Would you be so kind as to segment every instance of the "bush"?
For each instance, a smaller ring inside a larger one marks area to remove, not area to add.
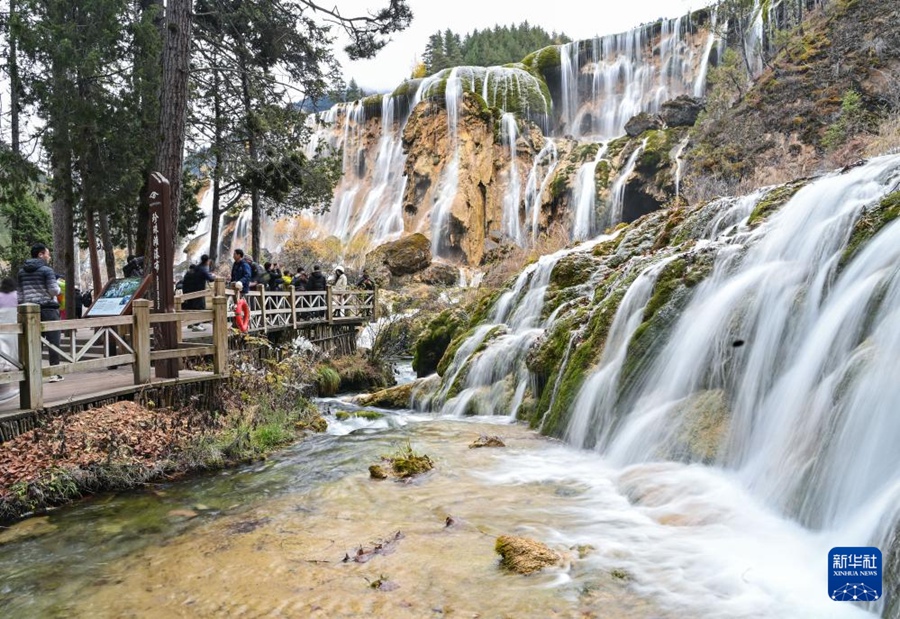
[[[341,383],[341,377],[335,369],[327,366],[321,366],[317,369],[316,384],[319,396],[332,396],[337,393]]]

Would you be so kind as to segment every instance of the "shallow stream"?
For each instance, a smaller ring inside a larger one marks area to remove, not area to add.
[[[102,496],[18,524],[0,535],[0,617],[478,617],[485,618],[616,617],[641,619],[679,617],[873,617],[855,605],[834,603],[826,597],[826,551],[836,543],[824,534],[814,534],[756,506],[735,481],[715,469],[669,463],[646,464],[614,470],[595,453],[575,449],[499,418],[445,418],[406,412],[374,420],[330,421],[329,433],[312,437],[259,464],[126,494]],[[566,566],[526,577],[500,571],[493,544],[504,533],[541,539],[568,557]],[[407,445],[435,460],[435,470],[409,483],[370,480],[367,466]],[[500,435],[508,447],[472,449],[468,445],[482,434]],[[383,553],[366,554],[366,562],[352,560],[357,551],[390,540]],[[335,400],[322,403],[333,410],[353,408]]]

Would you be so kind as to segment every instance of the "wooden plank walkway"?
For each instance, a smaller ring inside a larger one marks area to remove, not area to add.
[[[64,381],[44,384],[45,409],[66,405],[76,405],[83,402],[99,400],[134,393],[142,388],[134,384],[134,374],[130,365],[126,367],[80,372],[75,375],[66,376]],[[157,379],[154,371],[151,384],[144,386],[146,388],[153,388],[165,385],[194,382],[216,378],[212,372],[203,372],[187,370],[180,370],[179,378],[169,380]],[[13,397],[0,403],[0,421],[24,412],[19,409],[19,397]]]

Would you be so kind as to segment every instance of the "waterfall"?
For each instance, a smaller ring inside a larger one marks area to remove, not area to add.
[[[704,95],[709,67],[710,58],[713,47],[719,39],[717,32],[717,9],[712,6],[710,17],[710,29],[701,59],[701,63],[694,83],[693,92],[693,96],[700,97]]]
[[[572,199],[574,203],[571,239],[578,241],[584,241],[596,235],[598,226],[598,220],[596,206],[596,195],[597,187],[595,177],[596,166],[607,152],[608,142],[604,142],[598,147],[597,152],[593,160],[582,165],[577,172]]]
[[[517,123],[514,113],[504,113],[501,118],[501,138],[509,150],[510,158],[507,186],[503,201],[502,222],[502,231],[504,235],[521,246],[525,244],[520,219],[519,208],[521,201],[521,181],[518,174],[517,143]]]
[[[566,431],[565,439],[575,446],[588,447],[604,440],[615,426],[616,421],[612,414],[617,396],[620,373],[625,362],[628,345],[633,335],[642,322],[645,309],[651,297],[656,280],[661,271],[675,257],[672,256],[644,269],[629,287],[618,308],[612,323],[602,355],[597,367],[586,380],[575,400],[572,417]]]
[[[545,298],[553,270],[560,260],[572,254],[588,252],[598,244],[613,237],[601,236],[591,241],[541,257],[522,272],[510,290],[503,293],[497,301],[487,322],[479,326],[458,348],[442,379],[442,386],[429,403],[430,407],[452,415],[474,414],[515,416],[518,412],[531,379],[525,363],[525,357],[536,340],[555,319],[556,312],[542,320]]]
[[[673,150],[670,155],[676,162],[675,187],[675,192],[676,200],[680,195],[680,187],[683,165],[683,160],[682,155],[690,140],[690,136],[686,136]]]
[[[609,457],[621,463],[642,461],[670,451],[679,425],[678,406],[701,390],[720,389],[727,393],[732,422],[720,464],[732,469],[759,498],[811,527],[851,526],[867,504],[889,489],[900,500],[900,454],[893,446],[900,431],[896,410],[900,400],[899,362],[895,346],[900,345],[900,221],[886,226],[841,272],[836,269],[859,214],[900,186],[900,157],[884,157],[842,174],[831,174],[804,187],[760,228],[735,236],[736,251],[722,251],[711,276],[700,285],[647,372],[619,408],[627,415],[623,427],[607,445]],[[747,342],[740,348],[731,347],[736,338]]]
[[[458,132],[459,112],[463,94],[463,86],[458,74],[458,68],[453,68],[446,79],[445,92],[445,98],[448,120],[451,159],[444,170],[439,190],[432,207],[431,218],[431,248],[433,256],[444,256],[449,236],[449,223],[452,206],[457,193],[459,178],[459,149]]]
[[[625,197],[625,188],[628,180],[634,171],[638,158],[646,147],[647,139],[645,138],[642,143],[630,156],[625,166],[619,174],[611,188],[611,201],[607,215],[604,223],[605,227],[611,227],[623,221],[623,217]]]
[[[554,139],[548,138],[539,152],[534,159],[532,167],[526,182],[525,197],[525,215],[526,221],[530,221],[531,227],[531,244],[535,245],[539,226],[542,196],[558,164],[558,151]]]
[[[592,41],[564,44],[559,47],[561,91],[561,119],[567,133],[577,136],[592,135],[604,139],[611,139],[623,134],[625,123],[639,112],[657,113],[665,101],[683,94],[703,94],[709,55],[695,68],[693,47],[686,38],[686,25],[683,17],[662,21],[658,48],[654,50],[649,42],[653,36],[652,26],[640,27],[625,33],[596,37]],[[590,97],[583,101],[579,85],[582,75],[590,79]],[[580,65],[581,55],[585,55],[586,65]]]

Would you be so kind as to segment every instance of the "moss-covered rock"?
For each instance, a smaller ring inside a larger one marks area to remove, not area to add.
[[[427,268],[431,263],[432,258],[431,251],[431,241],[421,233],[415,233],[394,241],[380,246],[366,256],[366,266],[375,269],[382,264],[386,266],[392,276],[398,276],[414,274]]]
[[[375,393],[357,397],[356,402],[363,406],[390,409],[402,409],[409,408],[413,390],[417,384],[415,381],[407,384],[400,385],[376,392]]]
[[[539,571],[546,567],[562,565],[563,559],[561,554],[551,549],[544,543],[527,538],[515,536],[508,536],[504,535],[497,538],[495,545],[495,551],[501,556],[500,567],[515,573],[526,575]]]
[[[559,46],[553,45],[538,50],[528,55],[522,60],[522,64],[532,72],[538,74],[546,80],[546,77],[549,73],[559,71],[561,59]]]
[[[374,361],[368,356],[359,354],[337,357],[328,362],[327,366],[337,372],[339,379],[338,391],[345,392],[366,392],[386,388],[394,383],[394,377],[391,367],[386,363],[379,361]]]
[[[583,284],[588,281],[592,274],[598,267],[598,263],[591,254],[587,253],[578,252],[569,254],[560,259],[554,267],[551,273],[550,280],[550,285],[559,288],[566,288]]]
[[[876,207],[863,213],[854,225],[853,231],[840,260],[840,267],[843,268],[856,255],[863,245],[889,223],[900,217],[900,191],[890,194],[882,199]]]
[[[353,418],[359,418],[369,420],[375,420],[383,418],[384,414],[377,411],[363,410],[359,410],[357,411],[339,411],[335,412],[336,419],[343,421]]]
[[[372,478],[383,479],[389,474],[400,479],[405,479],[428,472],[434,468],[434,464],[430,457],[424,454],[419,454],[414,451],[409,442],[395,453],[381,458],[390,466],[373,465],[368,468]]]
[[[316,371],[316,377],[315,381],[317,392],[320,397],[327,397],[335,395],[339,390],[341,381],[341,377],[335,369],[327,366],[320,366]]]
[[[423,377],[435,372],[448,347],[455,337],[461,333],[467,322],[467,317],[461,310],[453,308],[443,311],[430,322],[415,344],[412,366],[418,377]]]
[[[748,221],[749,225],[756,225],[768,217],[769,215],[783,206],[801,189],[809,182],[809,179],[799,179],[776,188],[767,193],[757,204],[754,208]]]

